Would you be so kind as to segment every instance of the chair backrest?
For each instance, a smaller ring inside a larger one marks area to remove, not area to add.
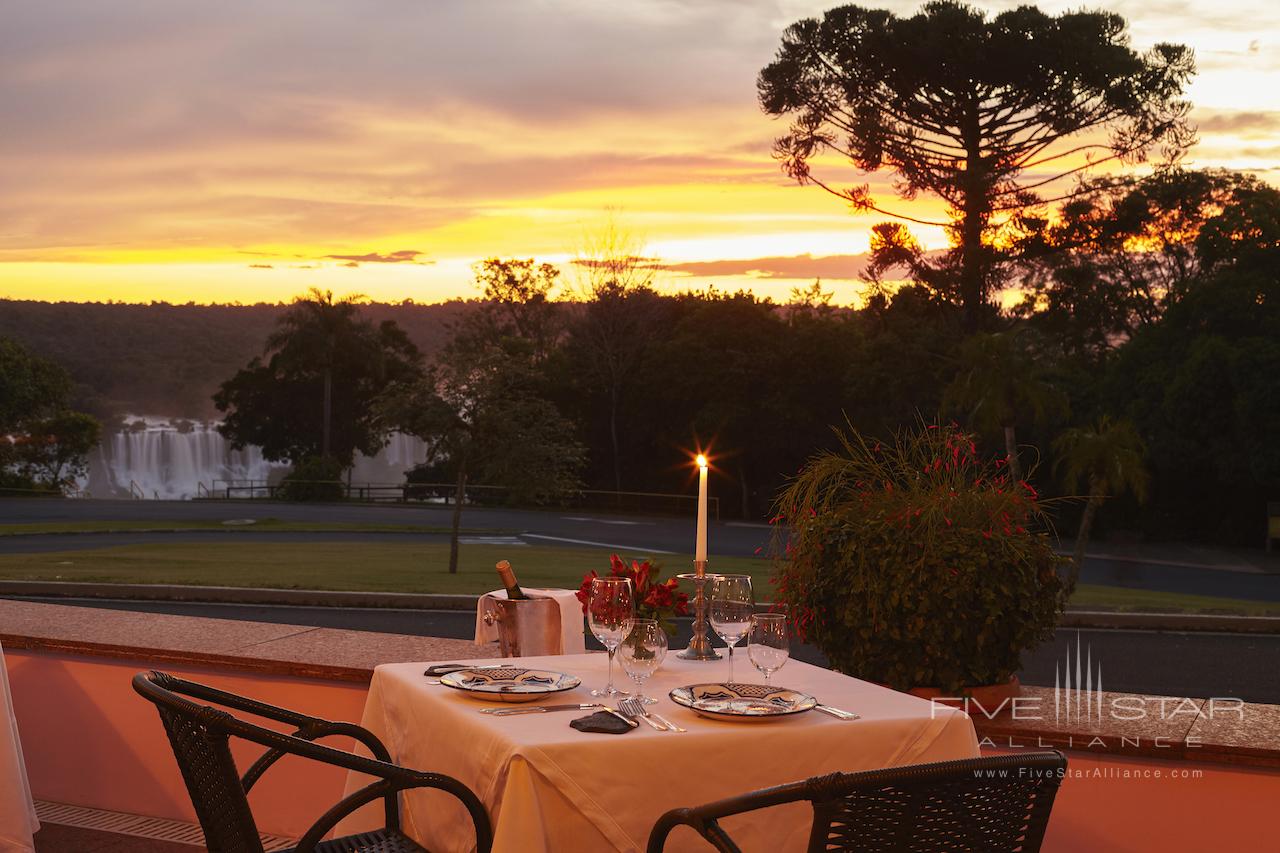
[[[810,851],[857,851],[863,853],[887,851],[972,851],[984,853],[1029,853],[1040,849],[1056,793],[1067,763],[1061,753],[1053,752],[1019,756],[1000,756],[814,779],[814,820],[810,843]]]
[[[650,836],[648,853],[662,851],[667,834],[678,824],[690,825],[723,853],[740,853],[739,848],[717,822],[723,817],[797,801],[810,800],[814,811],[808,853],[953,853],[1033,853],[1040,849],[1054,799],[1067,765],[1062,753],[1053,751],[925,764],[848,774],[839,773],[766,789],[690,809],[676,809],[661,817]]]
[[[239,773],[229,747],[229,740],[234,716],[211,706],[196,704],[166,688],[179,682],[162,673],[151,673],[133,682],[138,692],[156,705],[205,836],[207,848],[220,853],[263,853],[263,847]],[[240,726],[249,725],[238,720]]]

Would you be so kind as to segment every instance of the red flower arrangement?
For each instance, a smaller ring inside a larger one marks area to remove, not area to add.
[[[672,617],[688,615],[688,594],[678,590],[679,582],[675,577],[662,582],[658,581],[661,571],[659,564],[649,561],[633,561],[629,567],[617,554],[610,556],[611,566],[609,576],[627,578],[632,581],[637,617],[656,619],[669,636],[675,633]],[[583,581],[576,595],[586,615],[592,581],[600,577],[593,569],[583,577]]]

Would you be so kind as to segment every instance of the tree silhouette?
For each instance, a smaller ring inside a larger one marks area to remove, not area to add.
[[[69,402],[72,386],[70,376],[59,364],[36,355],[16,341],[0,337],[0,487],[31,488],[37,486],[61,489],[87,473],[87,456],[98,443],[102,426],[96,418],[70,410]]]
[[[1280,192],[1251,176],[1227,171],[1167,169],[1138,179],[1103,178],[1085,185],[1086,192],[1062,206],[1055,217],[1024,217],[1015,249],[1027,294],[1018,312],[1027,318],[1036,315],[1036,326],[1052,333],[1066,352],[1099,360],[1129,341],[1138,329],[1153,323],[1217,267],[1280,244]]]
[[[257,357],[224,383],[214,397],[215,406],[227,415],[218,428],[238,449],[251,444],[261,446],[264,458],[298,463],[309,457],[333,458],[343,468],[350,466],[357,451],[373,456],[382,446],[385,438],[369,414],[371,401],[391,382],[411,380],[420,374],[420,353],[393,320],[376,325],[360,316],[359,296],[335,299],[331,292],[314,289],[296,299],[278,320],[276,328],[267,339],[264,357]]]
[[[1017,425],[1041,422],[1051,415],[1065,412],[1069,406],[1066,396],[1045,380],[1043,371],[1017,331],[997,333],[981,333],[968,338],[960,347],[961,368],[945,393],[944,404],[965,414],[971,426],[985,433],[1003,432],[1011,480],[1016,483],[1022,479],[1016,433]]]
[[[1073,491],[1083,484],[1088,488],[1088,498],[1077,535],[1067,589],[1074,589],[1082,564],[1087,544],[1098,509],[1106,498],[1129,492],[1142,502],[1146,499],[1148,474],[1144,466],[1145,445],[1132,422],[1103,416],[1094,426],[1068,429],[1054,440],[1053,447],[1057,459],[1055,467],[1067,488]]]
[[[622,491],[622,481],[619,414],[624,397],[662,316],[653,286],[657,270],[657,261],[646,256],[635,240],[619,230],[612,220],[599,233],[591,237],[573,263],[579,274],[577,294],[582,303],[570,328],[570,343],[579,349],[579,363],[585,367],[591,385],[603,390],[607,401],[608,430],[614,491]]]
[[[509,498],[516,502],[543,503],[578,489],[577,472],[583,463],[584,449],[573,439],[574,427],[551,404],[531,390],[536,386],[527,361],[511,357],[508,349],[448,345],[422,379],[390,386],[375,404],[376,417],[387,427],[422,438],[428,447],[426,464],[441,463],[452,472],[456,483],[448,572],[456,574],[459,554],[458,539],[468,484],[473,481],[510,488]]]
[[[855,210],[871,210],[909,221],[947,227],[955,249],[935,267],[946,271],[946,294],[963,305],[971,329],[987,309],[998,258],[992,237],[1002,224],[1031,205],[1071,195],[1060,182],[1103,162],[1141,160],[1158,143],[1172,158],[1193,141],[1181,92],[1194,71],[1193,55],[1186,47],[1163,43],[1142,54],[1130,48],[1124,18],[1107,12],[1071,12],[1052,17],[1028,5],[988,18],[984,12],[956,2],[932,2],[911,18],[849,4],[827,11],[821,20],[807,18],[786,29],[777,57],[758,77],[759,101],[767,114],[792,117],[791,131],[775,140],[775,151],[786,173],[802,184],[813,183],[849,202]],[[906,200],[928,192],[947,203],[950,221],[932,222],[887,211],[865,185],[843,189],[812,173],[813,161],[828,153],[840,154],[866,173],[886,168],[895,172],[897,193]]]

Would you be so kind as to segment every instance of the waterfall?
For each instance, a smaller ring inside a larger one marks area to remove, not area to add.
[[[147,498],[186,499],[197,496],[199,482],[209,488],[215,480],[278,482],[289,466],[265,460],[256,445],[233,451],[228,440],[217,431],[215,422],[182,422],[181,429],[169,418],[127,416],[124,421],[132,426],[107,436],[89,458],[89,477],[80,485],[95,497],[130,497],[132,482]],[[400,483],[406,470],[425,458],[425,446],[419,438],[393,433],[387,446],[374,457],[357,456],[352,473],[352,482]]]

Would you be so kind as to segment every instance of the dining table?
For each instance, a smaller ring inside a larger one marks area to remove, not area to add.
[[[2,648],[0,648],[0,853],[32,853],[34,849],[33,835],[39,827],[25,766]]]
[[[569,722],[592,711],[574,710],[498,715],[480,711],[502,703],[479,699],[425,676],[425,663],[387,664],[374,670],[361,724],[384,741],[395,764],[454,776],[475,792],[491,816],[496,853],[643,852],[652,826],[668,809],[696,805],[818,775],[976,757],[980,751],[973,723],[964,712],[793,659],[772,676],[771,685],[811,694],[818,702],[859,715],[857,719],[841,719],[813,710],[761,721],[728,721],[704,717],[670,699],[669,692],[681,686],[727,681],[726,661],[687,661],[668,653],[659,671],[643,685],[646,694],[659,700],[649,708],[686,731],[664,732],[642,725],[621,735],[578,731]],[[473,832],[462,806],[439,791],[407,791],[402,798],[403,831],[433,852],[468,851],[474,848]],[[807,804],[792,804],[728,818],[721,824],[745,849],[782,853],[805,850],[813,811]],[[545,705],[594,702],[590,690],[606,684],[608,660],[602,653],[469,661],[467,666],[508,665],[565,673],[582,679],[580,686],[539,699]],[[708,844],[687,828],[678,828],[668,839],[666,851],[706,851]],[[368,809],[339,827],[339,833],[370,829],[379,812]],[[346,783],[350,793],[370,780],[354,772]],[[616,671],[619,688],[635,687]]]

